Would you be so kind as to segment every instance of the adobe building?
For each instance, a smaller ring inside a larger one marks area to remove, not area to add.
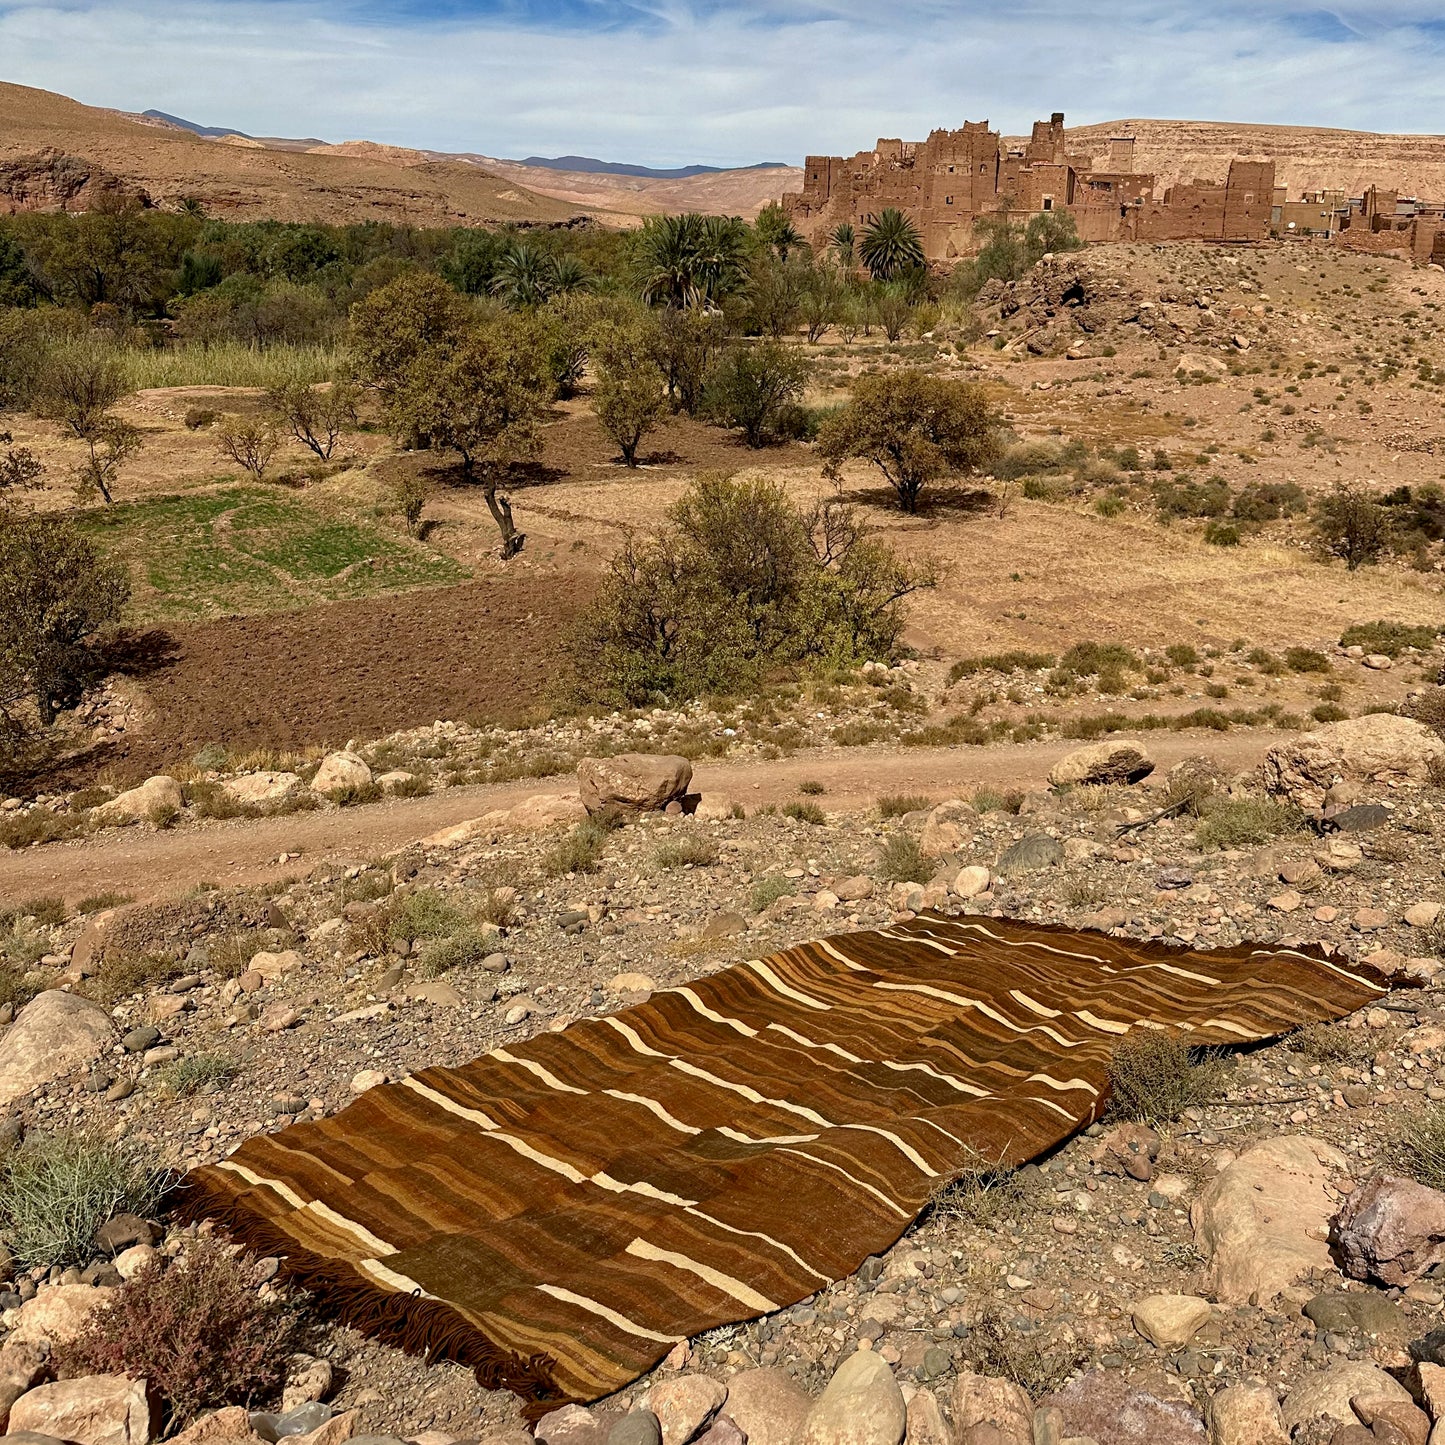
[[[1351,200],[1341,215],[1335,241],[1349,249],[1375,254],[1399,255],[1420,264],[1445,264],[1445,207],[1399,196],[1396,190],[1372,186],[1361,198]]]
[[[822,244],[839,223],[848,222],[859,230],[886,207],[902,209],[917,226],[929,261],[949,260],[976,250],[975,221],[987,215],[1022,221],[1054,209],[1070,212],[1084,241],[1173,241],[1260,242],[1269,238],[1275,199],[1274,161],[1233,161],[1224,184],[1202,181],[1168,188],[1161,200],[1154,197],[1154,176],[1134,172],[1134,139],[1124,136],[1111,140],[1107,170],[1095,170],[1093,156],[1069,154],[1062,112],[1047,121],[1035,123],[1030,141],[1021,149],[1008,149],[986,122],[969,122],[956,131],[936,130],[923,143],[880,138],[875,148],[849,158],[812,156],[805,161],[803,191],[783,195],[782,206],[809,243]]]

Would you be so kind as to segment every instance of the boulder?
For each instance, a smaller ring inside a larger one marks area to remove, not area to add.
[[[981,865],[969,865],[960,870],[951,883],[951,891],[961,899],[968,900],[980,897],[992,887],[992,876],[988,867]]]
[[[0,1427],[2,1427],[14,1402],[31,1389],[47,1370],[47,1351],[37,1343],[7,1344],[0,1348]]]
[[[29,1431],[87,1445],[149,1445],[153,1435],[154,1419],[144,1380],[132,1381],[122,1376],[100,1375],[54,1382],[32,1389],[15,1402],[10,1415],[9,1431]]]
[[[516,831],[540,831],[559,826],[573,826],[587,818],[587,809],[577,794],[540,794],[529,797],[506,811],[506,827]]]
[[[1401,1287],[1411,1284],[1445,1258],[1445,1193],[1391,1174],[1379,1174],[1349,1195],[1335,1220],[1335,1230],[1345,1272],[1355,1278]]]
[[[997,1431],[1003,1445],[1032,1445],[1034,1408],[1026,1391],[1015,1382],[966,1372],[958,1373],[953,1386],[952,1409],[955,1428],[962,1439],[971,1431],[990,1425]]]
[[[1203,1445],[1207,1438],[1203,1421],[1193,1409],[1179,1401],[1164,1399],[1137,1388],[1116,1373],[1093,1369],[1046,1400],[1062,1414],[1066,1436],[1084,1436],[1102,1445]]]
[[[1210,1319],[1212,1311],[1208,1302],[1195,1296],[1172,1294],[1160,1294],[1145,1298],[1135,1305],[1131,1316],[1139,1333],[1160,1349],[1177,1350],[1188,1344]]]
[[[1208,1278],[1212,1296],[1226,1303],[1267,1302],[1310,1271],[1333,1268],[1328,1246],[1328,1222],[1335,1209],[1325,1190],[1330,1170],[1345,1171],[1346,1159],[1336,1148],[1320,1140],[1299,1135],[1268,1140],[1251,1148],[1225,1168],[1194,1201],[1190,1213],[1198,1245],[1210,1260]]]
[[[295,950],[283,950],[281,951],[262,951],[254,954],[247,967],[256,973],[267,983],[278,982],[286,973],[306,967],[305,957]]]
[[[1294,1385],[1281,1406],[1281,1420],[1287,1434],[1292,1434],[1300,1425],[1322,1418],[1343,1425],[1359,1423],[1359,1419],[1351,1403],[1354,1399],[1412,1401],[1408,1391],[1382,1369],[1368,1362],[1338,1360],[1325,1369],[1306,1376]]]
[[[53,1346],[67,1344],[79,1337],[88,1324],[93,1313],[111,1299],[109,1291],[86,1284],[61,1284],[44,1288],[22,1305],[7,1344],[46,1344]]]
[[[1274,1391],[1262,1385],[1238,1383],[1218,1391],[1210,1400],[1209,1445],[1288,1445]]]
[[[1058,761],[1049,773],[1049,783],[1055,787],[1135,783],[1152,773],[1155,765],[1143,744],[1135,740],[1111,739],[1074,750]]]
[[[367,786],[372,780],[371,769],[362,758],[350,751],[339,751],[325,755],[312,780],[311,787],[317,792],[328,794],[349,788],[359,788]]]
[[[581,800],[589,814],[596,815],[617,809],[628,814],[660,810],[686,795],[692,778],[692,765],[686,758],[666,755],[628,753],[606,758],[584,758],[576,765]]]
[[[748,1445],[748,1439],[728,1414],[721,1414],[715,1418],[702,1434],[696,1437],[692,1445]]]
[[[1308,809],[1323,808],[1329,790],[1340,782],[1426,782],[1432,762],[1445,761],[1445,740],[1419,721],[1382,712],[1337,722],[1302,735],[1269,751],[1262,768],[1266,790]]]
[[[116,824],[141,821],[160,815],[171,815],[180,810],[184,802],[181,784],[169,775],[157,775],[149,778],[143,783],[95,809],[93,816],[101,824]]]
[[[58,990],[46,990],[25,1006],[0,1043],[0,1107],[8,1106],[31,1092],[96,1061],[116,1042],[117,1033],[106,1010],[90,1000]]]
[[[229,1445],[233,1442],[258,1440],[251,1430],[249,1410],[242,1406],[228,1406],[205,1415],[171,1438],[167,1445]]]
[[[580,1405],[570,1404],[546,1414],[536,1425],[535,1438],[539,1445],[606,1445],[608,1425],[590,1410]]]
[[[299,787],[301,780],[297,774],[289,772],[261,771],[228,779],[221,784],[222,791],[236,803],[249,806],[271,803],[286,797]]]
[[[956,852],[970,841],[973,835],[972,822],[977,816],[973,807],[963,800],[953,799],[939,803],[928,812],[920,836],[920,848],[928,857],[937,857]]]
[[[906,1403],[887,1363],[873,1350],[857,1350],[842,1362],[808,1414],[802,1437],[803,1445],[902,1445],[906,1427]]]
[[[756,1368],[743,1371],[728,1381],[727,1414],[744,1433],[749,1445],[799,1445],[812,1404],[810,1396],[783,1370],[776,1368]]]
[[[727,1387],[707,1376],[690,1375],[656,1385],[649,1393],[646,1403],[658,1420],[663,1445],[687,1445],[719,1411],[727,1395]]]
[[[953,1445],[953,1435],[945,1422],[936,1396],[927,1388],[918,1388],[908,1400],[906,1410],[906,1429],[905,1438],[908,1445]]]
[[[607,1434],[606,1445],[662,1445],[662,1435],[657,1416],[650,1410],[634,1410],[613,1425]]]

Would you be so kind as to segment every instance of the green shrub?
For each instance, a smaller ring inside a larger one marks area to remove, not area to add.
[[[1129,648],[1121,644],[1085,641],[1073,645],[1059,660],[1060,668],[1081,677],[1097,674],[1107,669],[1137,669],[1138,663],[1136,656]]]
[[[114,891],[106,891],[95,895],[88,895],[77,903],[75,912],[82,916],[120,906],[134,900],[132,895]]]
[[[1302,815],[1296,807],[1263,798],[1233,798],[1216,793],[1203,803],[1196,832],[1196,843],[1202,849],[1222,849],[1259,845],[1281,834],[1299,830],[1303,824]]]
[[[421,774],[413,774],[412,776],[396,783],[391,790],[392,795],[399,798],[413,798],[427,796],[434,790],[430,778]]]
[[[188,1097],[212,1086],[223,1086],[231,1082],[239,1072],[239,1064],[228,1055],[215,1052],[203,1052],[182,1057],[162,1067],[155,1076],[158,1086],[165,1092],[177,1097]]]
[[[822,782],[815,780],[805,780],[798,784],[798,793],[808,796],[818,796],[826,793],[826,787]]]
[[[25,812],[8,815],[0,819],[0,845],[16,850],[39,844],[57,841],[73,835],[84,827],[84,818],[70,814],[57,814],[44,807],[35,807]]]
[[[687,833],[664,841],[654,850],[653,859],[657,867],[667,870],[689,866],[698,867],[710,866],[718,861],[719,851],[714,840],[702,834]]]
[[[1311,710],[1310,715],[1313,720],[1319,723],[1324,724],[1345,720],[1349,716],[1348,711],[1337,703],[1329,702],[1322,702],[1315,705]]]
[[[465,926],[470,920],[453,899],[433,889],[424,888],[399,897],[389,909],[388,938],[393,941],[435,940],[453,934]]]
[[[1205,527],[1203,537],[1206,544],[1215,546],[1228,547],[1240,545],[1242,539],[1240,529],[1232,523],[1213,518]]]
[[[908,834],[898,833],[888,839],[883,848],[879,864],[879,876],[888,882],[926,882],[933,872],[933,863],[923,852],[917,839]]]
[[[1297,673],[1331,673],[1331,662],[1326,655],[1317,650],[1296,646],[1286,649],[1284,660],[1287,667]]]
[[[1056,659],[1053,654],[1021,651],[1012,651],[1004,653],[989,654],[957,661],[952,665],[946,682],[950,686],[964,678],[985,671],[994,671],[1009,674],[1019,671],[1046,670],[1055,667]]]
[[[1016,790],[1002,790],[984,786],[976,790],[970,799],[971,805],[977,813],[1001,812],[1016,815],[1020,812],[1024,799],[1024,794]]]
[[[108,1302],[91,1317],[80,1337],[60,1351],[57,1363],[64,1376],[117,1375],[146,1380],[165,1405],[167,1433],[181,1429],[207,1408],[272,1402],[283,1384],[289,1358],[304,1344],[303,1321],[296,1308],[275,1298],[261,1298],[255,1288],[256,1263],[249,1256],[234,1256],[219,1238],[200,1237],[191,1241],[183,1257],[168,1265],[158,1256],[113,1291]]]
[[[1440,629],[1430,625],[1413,625],[1378,621],[1353,625],[1346,630],[1340,640],[1342,647],[1361,646],[1366,652],[1397,658],[1407,647],[1423,651],[1433,648],[1438,640]]]
[[[921,811],[930,807],[930,800],[922,795],[901,794],[897,795],[882,795],[875,801],[880,818],[887,820],[903,816],[911,812]]]
[[[1170,644],[1166,649],[1166,655],[1171,663],[1176,667],[1191,668],[1198,665],[1201,660],[1199,653],[1192,645],[1185,643]]]
[[[51,1134],[32,1133],[0,1164],[0,1226],[14,1256],[24,1265],[46,1267],[85,1263],[93,1256],[95,1232],[116,1213],[128,1212],[147,1217],[157,1209],[169,1181],[131,1149],[95,1134],[76,1131]]]
[[[426,944],[421,953],[419,962],[421,971],[431,976],[436,976],[457,968],[477,966],[496,949],[491,936],[468,924],[448,936],[436,939]]]
[[[377,782],[367,782],[362,784],[348,785],[332,790],[329,796],[340,808],[377,803],[385,797],[385,791]]]
[[[1114,1049],[1108,1069],[1111,1088],[1110,1111],[1113,1116],[1153,1125],[1176,1121],[1185,1108],[1207,1101],[1220,1090],[1219,1061],[1207,1053],[1201,1057],[1177,1036],[1152,1030],[1139,1030],[1124,1037]]]

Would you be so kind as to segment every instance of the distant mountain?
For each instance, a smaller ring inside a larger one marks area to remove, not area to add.
[[[248,139],[252,138],[240,129],[209,126],[205,126],[155,109],[147,109],[140,114],[145,118],[163,122],[181,128],[199,136],[210,138],[232,135],[238,135]]]
[[[626,163],[614,163],[581,156],[570,155],[555,158],[529,157],[511,164],[577,173],[626,176],[655,180],[678,180],[743,170],[752,171],[788,168],[784,162],[766,162],[744,167],[726,168],[698,165],[667,169],[658,169]]]

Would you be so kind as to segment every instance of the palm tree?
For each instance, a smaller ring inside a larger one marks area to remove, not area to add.
[[[904,271],[921,267],[926,263],[921,237],[913,222],[900,210],[889,206],[879,216],[871,216],[864,231],[860,249],[861,259],[875,280],[888,281]]]
[[[851,222],[844,221],[838,224],[829,235],[829,240],[837,256],[840,266],[846,270],[851,270],[856,262],[855,244],[856,240],[854,227]]]
[[[777,255],[779,260],[786,262],[789,251],[803,245],[804,239],[781,206],[773,201],[761,210],[754,224],[754,229],[758,238]]]
[[[642,298],[650,304],[663,304],[676,309],[709,304],[736,287],[742,269],[744,223],[734,219],[688,213],[680,215],[647,217],[634,245]]]
[[[550,256],[535,248],[519,242],[509,246],[500,259],[489,289],[511,310],[533,309],[545,302],[551,293],[555,264]]]
[[[591,274],[580,258],[567,253],[552,259],[549,294],[554,297],[590,290],[592,283]]]

